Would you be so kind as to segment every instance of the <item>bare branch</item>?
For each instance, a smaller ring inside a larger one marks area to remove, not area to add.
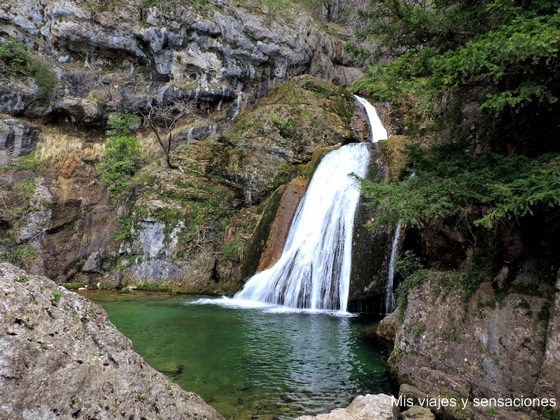
[[[138,110],[144,120],[144,126],[149,127],[154,134],[165,156],[167,166],[171,169],[181,169],[176,165],[171,162],[171,152],[174,140],[174,136],[173,132],[179,122],[186,117],[194,113],[194,106],[188,98],[183,98],[176,94],[169,94],[159,102],[150,101],[142,106],[138,106]]]

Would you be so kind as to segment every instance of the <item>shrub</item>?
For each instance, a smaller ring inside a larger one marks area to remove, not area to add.
[[[33,54],[24,42],[9,36],[6,40],[0,40],[0,65],[3,73],[15,76],[21,75],[26,76],[32,76],[38,88],[38,96],[45,97],[54,92],[57,85],[58,79],[47,63]]]
[[[133,177],[140,167],[140,145],[138,141],[135,137],[124,136],[109,139],[106,144],[105,162],[103,162],[97,167],[102,181],[105,185],[111,198],[117,200],[124,198],[131,191],[133,184]]]
[[[364,195],[379,206],[383,210],[383,214],[375,220],[376,224],[402,222],[418,227],[423,227],[427,222],[455,218],[471,225],[492,228],[502,220],[514,219],[533,214],[543,208],[560,206],[560,154],[547,154],[531,159],[522,155],[506,156],[490,153],[479,156],[472,156],[462,151],[456,151],[444,147],[421,153],[411,151],[416,176],[386,184],[378,184],[362,180]]]
[[[133,129],[139,120],[136,115],[124,113],[126,114],[116,115],[110,117],[108,123],[110,127],[109,136],[105,146],[105,161],[98,166],[98,170],[102,181],[105,185],[112,200],[117,200],[124,199],[131,192],[133,184],[133,177],[140,168],[141,162],[141,146],[138,140],[133,134]]]

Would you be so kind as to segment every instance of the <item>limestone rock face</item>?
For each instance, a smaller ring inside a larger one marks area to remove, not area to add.
[[[16,119],[0,119],[0,167],[6,164],[9,158],[24,156],[28,154],[34,150],[38,139],[38,130],[37,130],[28,124]]]
[[[0,389],[0,417],[30,419],[63,418],[96,418],[100,419],[135,418],[222,419],[220,415],[197,395],[183,390],[149,366],[133,349],[132,343],[109,322],[104,310],[86,299],[57,285],[45,277],[33,276],[9,264],[0,264]]]
[[[521,285],[498,300],[490,283],[482,283],[472,296],[466,296],[460,286],[443,292],[441,285],[446,272],[432,274],[440,279],[428,280],[412,289],[408,296],[408,303],[402,324],[397,326],[395,348],[389,360],[390,369],[402,384],[414,385],[405,389],[415,389],[414,396],[452,396],[456,398],[463,396],[477,397],[512,398],[517,397],[558,398],[559,375],[556,366],[558,362],[558,321],[557,317],[558,293],[551,303],[548,290],[537,293],[524,293]],[[443,407],[439,413],[457,418],[470,418],[478,412],[476,407],[468,405],[464,411]],[[521,414],[508,413],[494,406],[496,414],[512,418]],[[524,274],[519,274],[514,283],[520,285],[526,280]],[[533,407],[536,412],[540,407]]]
[[[544,355],[544,359],[541,376],[537,385],[537,391],[542,394],[551,395],[558,401],[560,401],[560,376],[558,373],[558,368],[560,365],[560,271],[557,277],[555,288],[555,297],[552,303],[546,336],[546,346]]]
[[[376,335],[381,338],[388,341],[394,341],[396,332],[397,324],[397,312],[395,311],[390,314],[384,317],[380,322],[378,326],[376,331]]]
[[[320,420],[392,420],[397,419],[398,411],[397,407],[393,403],[393,397],[383,394],[378,394],[374,395],[369,394],[356,397],[347,408],[337,409],[328,414],[323,414],[316,416],[305,416],[297,418],[300,420],[311,420],[315,419]]]
[[[308,14],[287,8],[281,13],[266,13],[260,8],[218,1],[201,8],[162,3],[160,7],[147,7],[143,0],[122,2],[113,7],[107,2],[49,0],[45,2],[23,0],[2,5],[0,9],[0,31],[16,37],[33,46],[33,51],[48,60],[59,81],[58,92],[60,99],[51,103],[38,93],[36,83],[31,79],[24,81],[9,77],[0,89],[0,111],[14,115],[67,117],[84,125],[103,125],[107,113],[134,108],[147,101],[166,101],[166,94],[178,90],[182,99],[192,100],[202,109],[212,112],[225,107],[229,116],[237,114],[242,103],[252,103],[273,88],[295,76],[306,73],[318,76],[325,80],[350,85],[362,74],[353,65],[344,47],[345,40],[326,34]]]

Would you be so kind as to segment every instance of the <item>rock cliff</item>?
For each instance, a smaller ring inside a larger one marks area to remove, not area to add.
[[[58,120],[69,118],[78,123],[89,126],[103,125],[108,113],[138,108],[151,101],[165,102],[172,93],[191,99],[203,112],[236,115],[244,103],[250,103],[266,94],[271,88],[300,74],[307,73],[344,84],[351,84],[362,72],[354,68],[340,38],[327,35],[308,13],[286,7],[281,13],[268,12],[257,4],[230,5],[225,1],[212,1],[190,6],[181,2],[163,2],[156,7],[143,0],[109,2],[101,1],[53,1],[44,2],[26,1],[5,4],[0,7],[0,33],[22,40],[31,47],[32,53],[44,61],[55,76],[46,87],[37,73],[23,77],[12,77],[7,71],[0,93],[0,111],[16,116],[47,117]]]
[[[492,413],[500,418],[512,418],[523,415],[523,411],[536,417],[550,408],[550,403],[532,404],[525,408],[480,406],[473,405],[474,398],[535,398],[558,401],[559,376],[549,370],[549,363],[555,357],[558,331],[555,327],[557,307],[550,307],[550,300],[546,294],[538,295],[516,292],[498,299],[490,284],[484,283],[470,299],[457,290],[445,294],[436,284],[428,281],[410,291],[404,321],[397,329],[395,347],[390,359],[391,370],[402,384],[413,385],[416,389],[401,385],[401,393],[411,397],[436,396],[448,396],[468,398],[470,403],[465,409],[442,408],[439,412],[457,418],[465,418]]]
[[[311,162],[314,149],[357,140],[349,122],[354,102],[348,94],[322,81],[350,84],[360,75],[343,46],[352,36],[337,25],[316,20],[303,6],[280,6],[214,1],[191,4],[173,1],[154,4],[141,0],[112,2],[97,1],[22,2],[0,6],[1,64],[0,113],[10,114],[0,124],[0,163],[6,165],[0,183],[0,195],[6,204],[0,211],[0,257],[69,286],[98,283],[121,287],[129,283],[166,282],[164,287],[203,292],[233,292],[241,286],[241,266],[249,267],[244,249],[274,189],[298,175],[298,166]],[[135,126],[142,145],[142,168],[124,201],[112,201],[98,175],[103,156],[107,118],[127,112],[143,115],[154,106],[169,107],[179,103],[188,110],[174,130],[172,148],[176,171],[161,165],[161,151],[148,127]],[[282,85],[303,73],[319,76],[323,81],[308,79]]]

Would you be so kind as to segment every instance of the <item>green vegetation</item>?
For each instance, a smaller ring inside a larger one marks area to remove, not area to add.
[[[129,241],[133,239],[132,234],[132,229],[134,225],[134,218],[129,216],[125,217],[123,216],[118,219],[119,226],[112,236],[118,241],[121,242]]]
[[[540,209],[560,206],[560,154],[545,154],[533,159],[520,155],[506,156],[490,153],[478,156],[472,156],[462,151],[452,150],[448,147],[440,147],[416,155],[414,162],[415,177],[387,184],[374,184],[364,181],[364,194],[384,209],[384,214],[375,223],[394,223],[399,220],[414,226],[421,227],[434,220],[443,220],[453,217],[477,226],[492,228],[501,220],[518,218],[532,214]]]
[[[32,53],[27,45],[22,41],[12,37],[0,41],[0,73],[15,77],[28,76],[32,76],[38,88],[38,95],[43,98],[48,96],[54,92],[58,82],[58,79],[47,63]]]
[[[61,299],[61,293],[58,291],[54,291],[53,294],[52,300],[53,302],[58,303]]]
[[[61,285],[67,289],[70,290],[76,290],[84,287],[86,285],[83,283],[62,283]]]
[[[271,121],[275,124],[278,129],[281,136],[287,138],[292,137],[294,129],[293,123],[288,119],[288,120],[284,118],[281,116],[275,115],[271,115]]]
[[[488,0],[474,4],[452,1],[431,6],[411,5],[403,1],[396,0],[389,2],[376,2],[369,19],[384,17],[374,31],[386,49],[378,53],[406,51],[388,65],[371,67],[369,74],[357,84],[357,88],[370,92],[374,97],[387,100],[396,105],[411,105],[417,122],[408,127],[415,142],[408,149],[410,171],[416,172],[416,177],[385,186],[366,184],[366,194],[384,208],[385,214],[377,223],[401,221],[420,227],[433,220],[453,219],[491,228],[503,220],[515,220],[547,208],[560,206],[560,155],[556,153],[534,153],[558,149],[548,138],[540,138],[543,129],[550,128],[559,95],[557,80],[558,74],[557,55],[560,50],[560,18],[552,2],[538,1],[521,6],[510,0]],[[478,104],[476,133],[465,131],[461,124],[466,115],[453,104],[468,102]],[[506,145],[532,154],[505,156],[501,153]],[[484,143],[495,152],[473,153],[474,141]],[[536,128],[534,135],[527,139],[527,130],[512,130],[516,123]],[[551,120],[542,127],[542,115]]]
[[[10,247],[2,247],[0,243],[0,262],[7,262],[15,265],[20,267],[25,266],[32,262],[39,256],[39,252],[37,249],[26,243],[24,243]]]
[[[398,308],[397,319],[400,324],[404,321],[404,317],[408,303],[408,296],[411,289],[425,281],[426,281],[429,275],[429,270],[425,268],[418,257],[411,251],[406,251],[404,255],[396,264],[395,269],[403,276],[404,280],[398,287],[398,293],[397,304]]]
[[[560,19],[555,2],[544,0],[522,3],[511,0],[484,0],[476,3],[454,0],[433,3],[427,2],[412,3],[401,0],[384,1],[373,0],[371,10],[364,16],[371,24],[362,36],[373,36],[382,46],[377,52],[379,56],[390,54],[399,58],[384,66],[373,66],[369,74],[358,84],[359,88],[369,91],[373,96],[388,99],[392,104],[414,103],[425,117],[435,116],[439,118],[444,116],[458,124],[461,115],[450,115],[455,110],[449,109],[449,95],[460,98],[462,102],[473,101],[484,111],[496,118],[494,122],[497,129],[512,112],[524,111],[535,115],[540,111],[552,112],[551,104],[556,110],[559,95],[557,55],[560,50]]]
[[[393,225],[399,221],[425,231],[424,241],[435,240],[440,225],[457,235],[452,241],[463,249],[441,264],[433,254],[423,262],[431,269],[447,270],[450,277],[438,286],[443,294],[454,284],[461,284],[468,299],[483,281],[494,277],[507,259],[505,245],[512,231],[523,241],[525,258],[535,254],[539,260],[539,283],[550,283],[560,265],[557,255],[560,245],[556,232],[560,227],[560,145],[557,141],[557,116],[560,110],[560,67],[558,61],[560,50],[560,16],[555,2],[544,0],[521,2],[510,0],[419,2],[372,0],[365,18],[369,25],[361,35],[373,39],[378,47],[372,61],[383,57],[386,64],[371,66],[367,75],[354,87],[378,100],[389,101],[402,116],[402,129],[408,138],[402,150],[403,157],[391,183],[384,185],[363,181],[364,194],[381,210],[372,225]],[[496,293],[497,302],[519,286],[504,285]],[[537,282],[527,285],[522,293],[545,293]]]
[[[479,227],[496,230],[511,227],[530,217],[556,217],[560,204],[560,146],[557,141],[557,116],[560,110],[560,93],[558,60],[560,49],[560,16],[555,2],[544,0],[522,3],[511,0],[485,0],[473,3],[454,0],[442,2],[417,2],[372,0],[370,9],[364,16],[369,25],[361,36],[373,38],[379,47],[374,58],[395,57],[386,64],[372,66],[366,76],[356,84],[356,89],[370,94],[374,99],[388,101],[404,114],[403,130],[411,137],[405,149],[408,174],[416,173],[413,179],[396,180],[388,185],[374,185],[364,181],[365,194],[385,211],[374,223],[382,224],[400,221],[422,228],[433,221],[472,230],[474,243],[480,233]],[[559,268],[557,259],[550,267]]]
[[[105,185],[111,198],[115,201],[123,200],[131,193],[133,184],[133,177],[140,168],[141,161],[140,146],[138,139],[134,136],[132,131],[134,126],[138,121],[138,117],[131,114],[121,114],[123,115],[114,116],[109,119],[108,123],[111,129],[109,132],[109,138],[106,143],[105,161],[98,165],[98,170],[102,181]]]
[[[39,168],[39,163],[35,152],[31,152],[30,154],[11,159],[8,166],[1,169],[3,170],[35,170]]]

